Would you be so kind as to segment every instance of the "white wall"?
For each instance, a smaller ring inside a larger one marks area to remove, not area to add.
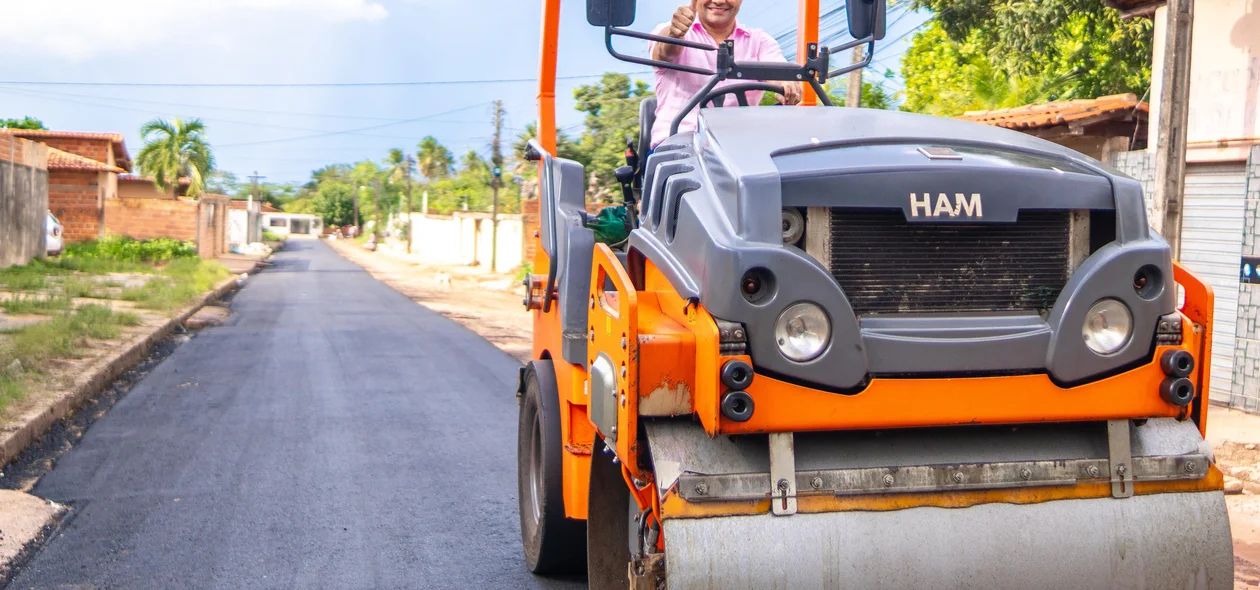
[[[1188,128],[1188,162],[1245,161],[1251,145],[1260,144],[1260,0],[1197,0],[1194,4],[1194,12]],[[1163,52],[1167,7],[1156,10],[1152,80],[1149,146],[1153,150],[1157,147],[1159,98],[1161,94]]]
[[[484,267],[491,263],[492,222],[488,215],[459,213],[449,217],[411,213],[410,217],[414,231],[412,249],[413,255],[423,262],[431,264],[470,265],[475,261]],[[500,215],[498,223],[497,258],[495,271],[505,273],[521,265],[522,257],[522,223],[519,215]]]

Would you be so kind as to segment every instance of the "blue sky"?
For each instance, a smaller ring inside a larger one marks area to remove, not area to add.
[[[200,117],[206,122],[220,168],[244,176],[256,170],[273,182],[305,182],[312,170],[330,163],[382,157],[392,146],[413,149],[421,136],[434,135],[459,155],[471,149],[489,154],[491,101],[502,98],[508,114],[506,135],[513,137],[537,116],[535,101],[541,2],[537,0],[113,0],[63,0],[56,2],[22,0],[6,8],[6,21],[24,25],[0,27],[0,117],[35,116],[53,129],[123,132],[133,155],[139,148],[138,126],[152,117]],[[578,135],[584,115],[573,110],[572,90],[606,71],[641,72],[641,67],[615,61],[604,52],[602,31],[586,25],[582,0],[567,0],[564,4],[559,75],[591,77],[559,82],[559,125]],[[294,87],[181,87],[16,84],[31,82],[276,84],[532,79],[527,82],[393,86]],[[794,29],[796,4],[793,0],[745,0],[740,20],[777,35]],[[891,42],[921,24],[927,16],[912,13],[898,19],[877,49],[877,69],[896,68],[910,36]],[[680,0],[640,0],[635,29],[646,30],[668,18]],[[624,40],[618,48],[642,54],[644,49]],[[837,0],[823,0],[823,12],[842,4]]]

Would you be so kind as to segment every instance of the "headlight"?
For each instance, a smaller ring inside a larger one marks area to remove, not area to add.
[[[1124,347],[1132,334],[1132,314],[1122,302],[1112,299],[1106,299],[1095,304],[1088,312],[1083,327],[1083,338],[1089,348],[1098,354],[1105,355],[1114,354]]]
[[[826,347],[830,339],[831,325],[825,313],[817,304],[801,302],[789,306],[777,319],[774,332],[778,348],[785,357],[796,362],[805,362],[818,357]]]

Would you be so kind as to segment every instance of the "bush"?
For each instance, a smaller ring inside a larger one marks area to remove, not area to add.
[[[122,262],[137,263],[163,263],[179,259],[197,257],[196,245],[192,242],[186,242],[168,238],[159,238],[141,241],[121,236],[108,236],[94,241],[68,244],[63,257],[67,259],[104,259]]]
[[[262,242],[282,242],[286,240],[284,236],[274,233],[268,230],[264,230],[262,236]]]

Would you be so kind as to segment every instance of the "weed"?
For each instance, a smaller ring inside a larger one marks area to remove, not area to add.
[[[17,376],[13,376],[0,372],[0,411],[3,411],[8,404],[25,396],[25,389],[22,382]]]
[[[104,259],[114,261],[137,263],[160,263],[178,259],[193,258],[197,256],[195,243],[166,238],[160,238],[141,241],[121,236],[108,236],[97,240],[68,245],[64,257],[68,259]]]
[[[45,315],[55,312],[69,309],[71,305],[70,297],[54,295],[42,295],[15,293],[10,299],[0,302],[0,306],[8,313],[13,315],[26,314],[41,314]]]
[[[121,297],[125,300],[132,301],[145,308],[159,310],[170,310],[189,303],[196,297],[215,286],[219,282],[230,274],[225,267],[216,263],[190,259],[180,259],[172,262],[161,271],[161,276],[150,279],[143,286],[124,289]]]
[[[61,281],[59,286],[62,292],[66,297],[75,298],[107,299],[108,295],[102,291],[101,286],[96,282],[86,278],[71,276]]]

